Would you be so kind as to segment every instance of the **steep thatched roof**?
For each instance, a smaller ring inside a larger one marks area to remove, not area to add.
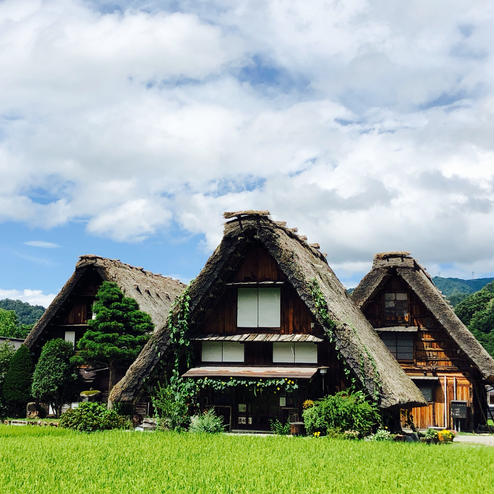
[[[317,281],[327,303],[331,319],[336,323],[335,344],[337,349],[362,382],[363,387],[373,395],[380,381],[382,388],[381,407],[385,408],[398,405],[404,406],[425,403],[420,392],[402,370],[363,315],[348,296],[344,288],[328,265],[325,258],[316,245],[310,245],[296,234],[296,229],[286,228],[285,223],[272,221],[266,212],[249,212],[229,213],[225,217],[232,218],[225,226],[224,236],[221,243],[209,259],[201,272],[190,286],[190,314],[191,326],[200,319],[210,304],[224,293],[226,278],[236,271],[250,246],[261,244],[274,259],[320,325],[325,325],[315,306],[311,286],[313,279]],[[143,383],[167,348],[169,338],[165,328],[156,332],[123,378],[114,388],[109,399],[113,401],[134,401]]]
[[[54,299],[43,315],[25,339],[25,344],[32,349],[61,306],[69,296],[79,281],[90,270],[96,270],[103,280],[115,282],[126,296],[134,298],[137,302],[140,309],[150,315],[155,326],[155,330],[161,328],[165,323],[168,311],[174,300],[186,286],[180,281],[146,271],[142,268],[132,266],[115,260],[92,255],[85,255],[80,257],[74,272]]]
[[[494,361],[456,315],[450,305],[425,271],[407,252],[390,252],[376,254],[372,269],[362,280],[352,294],[353,299],[359,307],[363,308],[367,302],[385,281],[395,274],[403,279],[429,310],[465,354],[488,382],[494,382]]]

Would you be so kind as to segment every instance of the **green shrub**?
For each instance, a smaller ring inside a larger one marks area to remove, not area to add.
[[[151,398],[156,417],[158,420],[158,427],[161,428],[176,430],[183,430],[187,428],[190,422],[188,410],[187,397],[182,391],[169,385],[167,386],[158,386],[154,394]]]
[[[434,429],[430,428],[425,432],[424,437],[425,439],[429,441],[437,441],[438,439],[438,431]]]
[[[375,441],[393,441],[394,437],[388,430],[384,429],[378,429],[374,434],[368,437],[368,440]]]
[[[218,433],[224,431],[224,427],[222,418],[216,415],[213,409],[211,409],[206,411],[199,415],[191,416],[190,422],[189,431],[197,433]]]
[[[0,418],[6,417],[8,413],[6,403],[2,393],[4,381],[12,358],[15,352],[11,345],[6,342],[4,343],[0,343]]]
[[[280,420],[276,419],[277,420],[271,420],[269,421],[270,425],[270,428],[273,433],[279,435],[289,435],[290,433],[290,425],[288,421],[286,423],[282,423]]]
[[[31,385],[33,370],[33,364],[29,350],[25,345],[21,345],[12,357],[6,374],[3,389],[3,396],[9,412],[12,416],[25,417],[25,407],[31,396]]]
[[[327,433],[329,429],[336,431],[343,432],[347,430],[358,431],[361,436],[366,436],[380,424],[380,416],[376,405],[367,401],[363,392],[359,391],[351,393],[344,391],[340,391],[334,395],[330,395],[320,400],[315,402],[314,406],[308,408],[303,411],[303,417],[306,430],[309,435],[313,435],[315,431],[323,434]]]
[[[57,417],[60,416],[63,404],[72,400],[76,395],[75,385],[77,381],[77,376],[74,364],[70,360],[73,354],[73,348],[71,343],[67,342],[60,338],[49,341],[43,346],[40,357],[34,371],[32,386],[32,395],[38,401],[49,403],[52,407]]]
[[[130,425],[127,419],[118,415],[115,411],[107,409],[104,404],[93,402],[83,402],[76,408],[70,409],[62,414],[59,424],[62,427],[84,432],[90,432],[102,430],[129,428]]]

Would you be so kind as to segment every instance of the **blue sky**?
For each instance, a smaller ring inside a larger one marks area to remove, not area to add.
[[[475,278],[492,274],[493,98],[491,79],[493,2],[446,1],[401,3],[380,1],[207,2],[39,0],[1,1],[0,7],[0,86],[0,294],[46,305],[71,273],[79,254],[93,253],[114,258],[187,281],[195,276],[221,238],[223,210],[266,209],[322,246],[330,264],[346,286],[354,286],[366,272],[376,251],[409,250],[432,274]]]

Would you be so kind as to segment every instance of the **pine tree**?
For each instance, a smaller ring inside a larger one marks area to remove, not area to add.
[[[110,373],[109,382],[109,392],[114,385],[115,373],[117,366],[123,364],[130,364],[137,356],[149,337],[154,327],[150,317],[147,313],[140,311],[137,303],[134,299],[124,296],[116,283],[104,281],[98,291],[93,308],[96,317],[88,322],[89,328],[78,342],[76,355],[73,360],[79,364],[87,363],[92,365],[104,363],[108,365]]]
[[[12,415],[19,416],[24,416],[25,412],[25,407],[31,396],[31,385],[33,369],[33,364],[30,352],[25,345],[21,345],[11,359],[4,383],[3,388],[3,395],[9,411]]]
[[[55,412],[56,416],[60,416],[63,404],[69,401],[73,398],[75,391],[75,385],[77,381],[77,375],[75,371],[75,365],[70,360],[73,355],[73,349],[72,344],[59,338],[49,341],[43,346],[40,357],[34,371],[32,386],[32,395],[39,401],[43,401],[50,404]]]

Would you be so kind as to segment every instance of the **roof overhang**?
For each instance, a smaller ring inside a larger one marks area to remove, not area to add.
[[[198,336],[192,338],[193,341],[219,341],[248,342],[302,342],[319,343],[325,341],[321,338],[310,334],[281,334],[259,333],[243,333],[241,334],[226,335],[210,334]]]
[[[412,380],[413,381],[439,381],[439,377],[437,376],[417,376],[409,375],[409,376]]]
[[[418,332],[419,327],[415,326],[393,326],[389,327],[383,327],[375,328],[375,330],[379,333],[389,332],[412,333]]]
[[[308,379],[312,378],[318,371],[318,367],[277,367],[273,366],[267,367],[221,367],[210,366],[206,367],[198,367],[189,369],[182,377],[231,377],[254,378],[281,378]]]

